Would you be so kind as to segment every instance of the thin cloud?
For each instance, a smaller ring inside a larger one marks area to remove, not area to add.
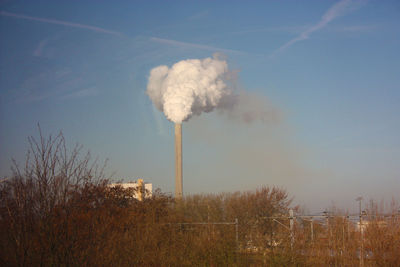
[[[208,16],[209,12],[209,10],[204,10],[206,11],[202,11],[193,15],[188,18],[190,20],[197,20],[202,19]]]
[[[69,27],[79,28],[101,33],[109,34],[121,37],[125,35],[122,33],[98,27],[83,24],[73,23],[71,22],[52,19],[43,18],[39,17],[34,17],[21,14],[13,13],[2,11],[0,11],[0,15],[3,16],[11,17],[20,19],[24,19],[33,21],[37,21],[45,23],[61,25]]]
[[[43,39],[45,40],[42,40],[34,51],[33,54],[33,56],[39,57],[43,55],[43,52],[44,48],[47,44],[49,40],[47,39]]]
[[[184,48],[192,48],[206,50],[215,52],[215,51],[227,53],[240,54],[245,54],[244,52],[236,50],[227,49],[223,49],[211,46],[199,44],[183,42],[169,39],[166,39],[154,37],[150,37],[150,40],[159,43],[164,44],[181,47]]]
[[[162,136],[166,136],[166,132],[163,121],[163,116],[160,111],[158,111],[156,107],[154,105],[150,105],[152,106],[152,110],[153,116],[157,126],[158,134]]]
[[[356,26],[358,25],[354,26],[346,26],[338,29],[338,31],[345,32],[370,32],[378,29],[378,27],[376,26],[360,25]]]
[[[360,3],[363,1],[342,0],[335,4],[324,14],[319,22],[313,26],[302,32],[300,35],[284,44],[272,53],[271,56],[272,56],[286,49],[296,43],[300,41],[308,39],[311,34],[317,31],[322,29],[329,23],[336,18],[343,15],[347,12],[356,8],[356,3]]]
[[[89,87],[91,88],[87,88],[79,90],[63,96],[62,98],[64,99],[81,98],[85,97],[96,96],[98,93],[98,91],[96,87]]]
[[[269,27],[254,29],[246,29],[238,31],[231,32],[230,34],[244,34],[253,33],[272,32],[281,32],[296,33],[300,33],[304,31],[309,28],[306,26],[281,26],[277,27]]]
[[[52,68],[46,70],[36,71],[29,77],[22,82],[15,92],[11,100],[12,102],[19,103],[30,103],[39,102],[51,98],[67,98],[91,96],[95,95],[97,89],[93,88],[88,80],[80,74],[76,74],[73,70],[67,69],[56,69]],[[82,88],[89,88],[83,91]]]

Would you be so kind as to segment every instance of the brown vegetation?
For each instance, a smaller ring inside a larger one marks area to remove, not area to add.
[[[288,214],[291,202],[285,190],[273,187],[264,187],[252,192],[240,192],[211,195],[193,195],[178,201],[159,192],[141,202],[131,197],[132,191],[118,187],[108,188],[102,169],[91,163],[89,155],[81,156],[79,147],[68,153],[63,137],[59,135],[54,139],[30,139],[31,147],[24,169],[14,166],[14,175],[0,184],[0,265],[5,266],[295,266],[352,266],[359,265],[360,248],[362,244],[364,264],[368,266],[400,266],[400,222],[394,211],[392,217],[379,217],[377,212],[371,212],[363,220],[368,221],[362,235],[347,217],[332,214],[321,220],[312,221],[298,217],[290,231]]]

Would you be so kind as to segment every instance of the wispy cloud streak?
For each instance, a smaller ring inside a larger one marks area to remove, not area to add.
[[[63,96],[62,98],[64,99],[81,98],[87,97],[94,96],[98,94],[98,91],[96,87],[89,87],[91,88],[86,88],[75,91],[69,94]]]
[[[296,43],[300,41],[308,39],[311,34],[325,27],[329,23],[336,18],[342,15],[348,11],[354,8],[356,1],[351,0],[342,0],[335,4],[324,14],[319,22],[313,26],[309,27],[307,30],[303,31],[300,35],[284,44],[272,53],[271,56],[275,55],[280,52],[286,49]],[[358,3],[362,1],[357,1]]]
[[[109,34],[121,37],[125,35],[122,33],[98,27],[82,24],[74,23],[66,21],[51,19],[38,17],[34,17],[21,14],[13,13],[2,11],[0,11],[0,15],[3,16],[11,17],[15,18],[41,22],[45,23],[61,25],[69,27],[79,28],[101,33]]]
[[[251,29],[245,29],[237,31],[230,32],[230,34],[244,34],[253,33],[272,32],[284,32],[297,34],[302,32],[308,29],[308,26],[280,26],[278,27],[270,27]]]
[[[346,32],[369,32],[374,31],[378,29],[378,26],[374,25],[358,25],[354,26],[348,26],[337,29],[337,31]]]
[[[158,43],[171,45],[180,47],[185,48],[192,48],[206,50],[216,52],[220,52],[238,54],[245,54],[247,53],[241,51],[228,49],[223,49],[211,46],[199,44],[183,42],[169,39],[166,39],[154,37],[150,37],[150,40]]]

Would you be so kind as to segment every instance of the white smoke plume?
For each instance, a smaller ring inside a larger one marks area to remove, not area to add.
[[[237,80],[237,71],[230,71],[226,62],[220,54],[215,54],[213,58],[181,60],[170,67],[163,65],[156,67],[151,70],[147,87],[147,93],[155,106],[158,110],[162,111],[169,120],[175,123],[181,123],[188,120],[194,115],[199,115],[203,112],[208,112],[218,109],[229,118],[246,123],[251,123],[255,121],[259,121],[265,123],[278,122],[281,117],[281,112],[272,106],[266,98],[240,89]]]
[[[227,87],[226,80],[228,73],[228,67],[226,61],[215,58],[195,59],[183,60],[170,67],[164,65],[156,67],[151,70],[147,89],[147,93],[154,104],[159,110],[163,112],[168,119],[175,123],[180,123],[187,120],[194,115],[199,115],[203,112],[209,112],[218,107],[224,98],[228,97],[232,93]]]

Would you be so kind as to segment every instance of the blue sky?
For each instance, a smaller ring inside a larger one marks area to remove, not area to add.
[[[172,192],[174,187],[173,142],[173,124],[155,109],[145,93],[149,70],[159,65],[170,65],[184,59],[209,57],[218,52],[225,57],[231,70],[237,71],[241,89],[280,113],[282,118],[279,122],[256,122],[249,124],[230,119],[218,112],[201,115],[184,124],[184,193],[204,193],[254,189],[261,185],[274,185],[287,189],[297,203],[317,212],[333,204],[343,209],[356,209],[356,196],[389,201],[400,193],[400,51],[400,3],[395,1],[159,1],[0,1],[0,176],[10,175],[11,157],[23,163],[28,136],[37,134],[37,122],[47,135],[62,130],[69,144],[79,143],[100,159],[109,159],[108,170],[116,180],[134,180],[141,177],[165,192]]]

